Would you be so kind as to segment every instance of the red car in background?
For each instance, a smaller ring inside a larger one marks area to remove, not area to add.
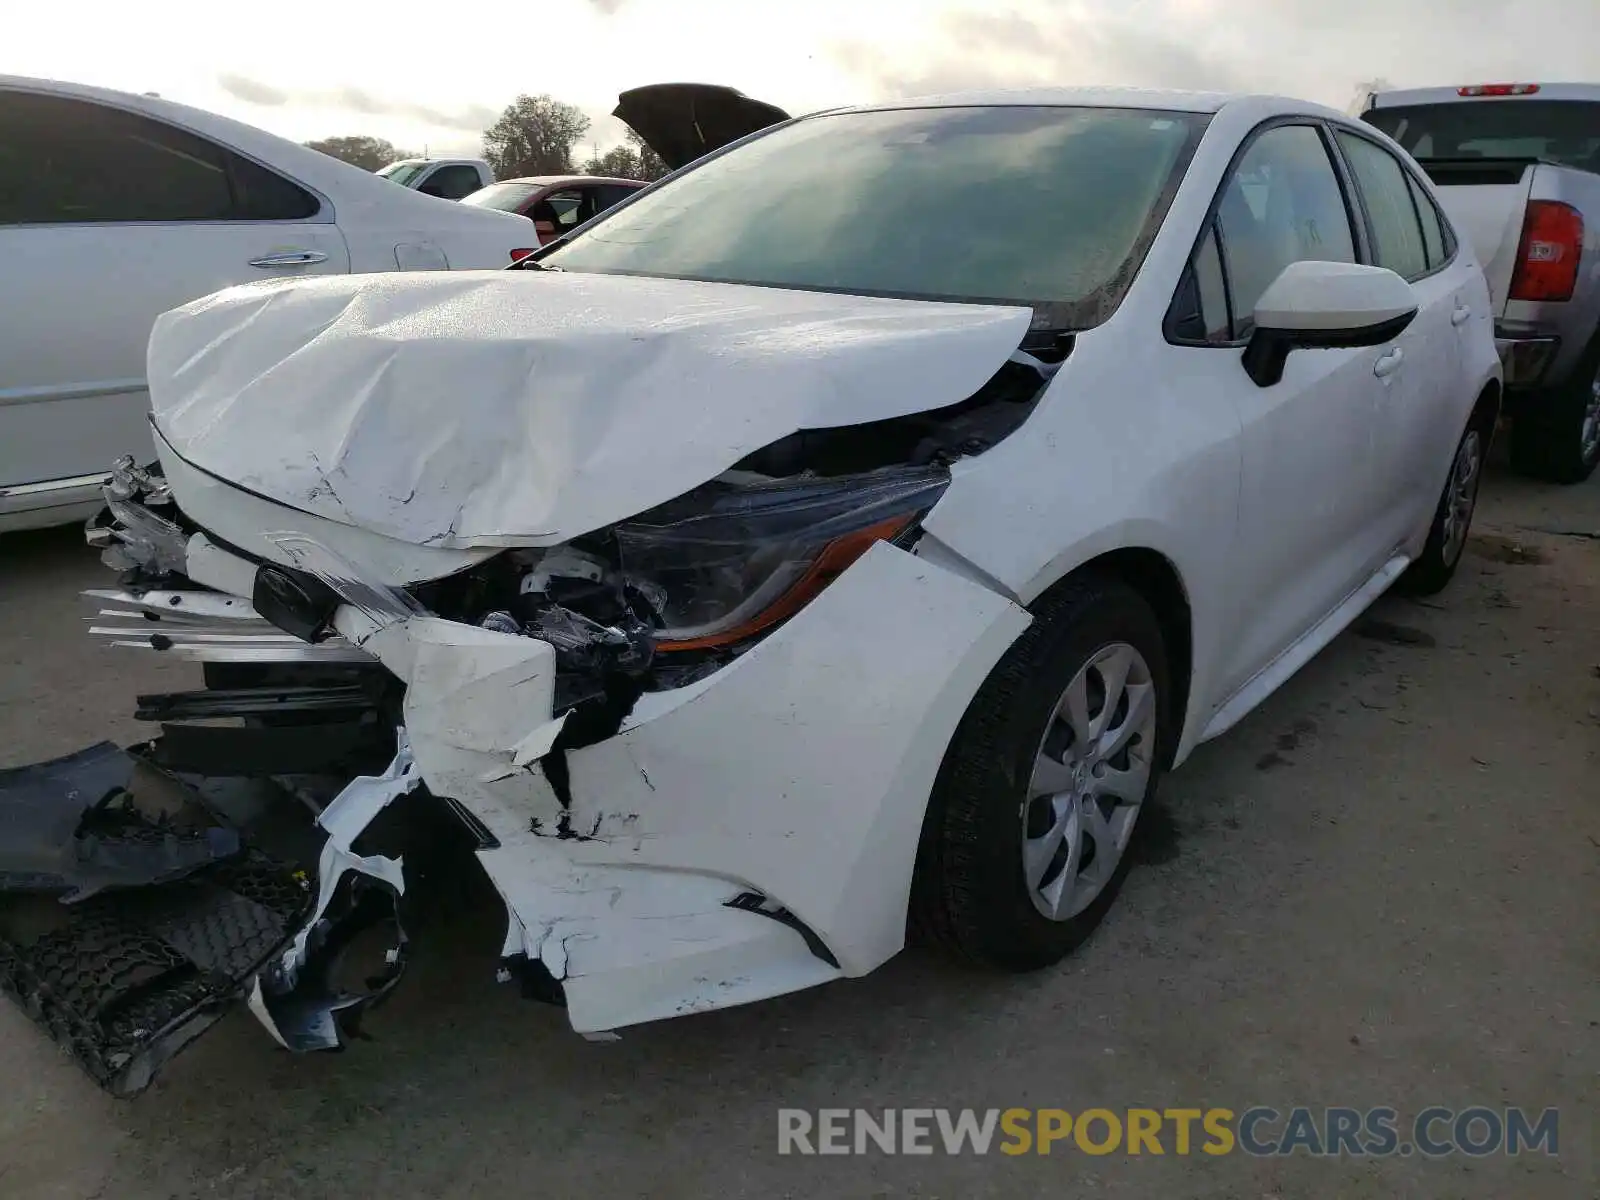
[[[646,185],[638,180],[587,176],[533,176],[495,182],[463,198],[460,203],[515,213],[529,217],[534,223],[538,246],[548,244]]]

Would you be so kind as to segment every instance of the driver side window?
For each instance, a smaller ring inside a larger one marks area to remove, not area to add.
[[[1345,196],[1320,130],[1312,125],[1281,125],[1266,130],[1254,139],[1232,170],[1219,195],[1215,217],[1202,238],[1174,303],[1169,328],[1179,341],[1194,344],[1237,344],[1251,334],[1256,303],[1285,267],[1296,261],[1356,262],[1356,246]]]
[[[1356,262],[1355,243],[1343,192],[1320,131],[1312,126],[1290,125],[1269,129],[1254,140],[1225,186],[1216,212],[1233,309],[1235,338],[1247,337],[1253,326],[1253,314],[1260,297],[1288,264],[1298,261]]]

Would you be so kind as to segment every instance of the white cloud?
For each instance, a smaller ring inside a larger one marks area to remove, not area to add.
[[[441,153],[473,149],[480,129],[520,92],[545,92],[579,106],[595,120],[590,139],[605,146],[621,138],[621,128],[607,116],[619,91],[648,82],[689,79],[729,84],[795,111],[954,87],[1105,83],[1281,91],[1344,105],[1358,81],[1382,76],[1400,85],[1513,78],[1600,79],[1600,42],[1591,35],[1597,0],[1187,0],[590,0],[546,11],[523,0],[480,0],[457,10],[404,0],[382,6],[333,0],[302,10],[243,10],[202,0],[81,0],[71,5],[26,5],[6,17],[5,70],[163,94],[298,138],[365,133]]]
[[[1381,77],[1401,86],[1503,79],[1600,79],[1600,44],[1587,31],[1597,12],[1593,0],[1329,0],[1017,0],[1009,5],[950,5],[918,35],[915,54],[895,53],[855,38],[835,39],[830,53],[878,95],[900,95],[979,87],[1046,85],[1118,85],[1277,92],[1344,106],[1358,82]]]

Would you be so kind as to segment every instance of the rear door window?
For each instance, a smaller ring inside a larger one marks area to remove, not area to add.
[[[1419,278],[1431,269],[1421,220],[1408,173],[1388,150],[1364,137],[1341,130],[1336,134],[1353,174],[1371,225],[1375,264],[1391,269],[1409,281]]]
[[[20,92],[0,92],[0,224],[302,220],[315,215],[320,206],[315,196],[282,176],[224,147],[163,122],[88,101]]]
[[[1441,215],[1414,176],[1407,172],[1407,181],[1420,218],[1427,261],[1430,270],[1437,269],[1447,261],[1449,255]]]

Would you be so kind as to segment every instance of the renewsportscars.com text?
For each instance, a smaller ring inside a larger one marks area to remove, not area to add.
[[[1094,1108],[1075,1112],[1057,1108],[961,1109],[779,1109],[777,1130],[779,1154],[850,1154],[955,1155],[1080,1153],[1090,1155],[1211,1155],[1354,1157],[1545,1154],[1553,1157],[1559,1153],[1559,1112],[1553,1109],[1427,1107],[1405,1120],[1395,1108],[1297,1107],[1285,1110],[1256,1105],[1238,1112],[1224,1108]]]

